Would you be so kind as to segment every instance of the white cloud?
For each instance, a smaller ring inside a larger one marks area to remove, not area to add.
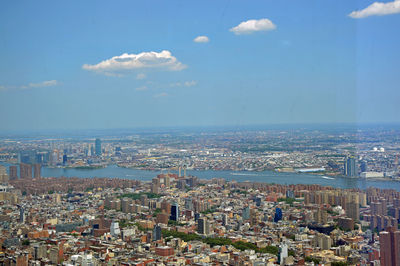
[[[168,94],[164,92],[157,94],[154,95],[155,98],[159,98],[168,96]]]
[[[196,37],[193,41],[197,43],[207,43],[209,42],[209,38],[206,36],[200,36]]]
[[[9,90],[24,90],[33,88],[37,88],[50,87],[58,85],[58,82],[55,80],[47,80],[49,81],[45,81],[37,83],[29,83],[28,85],[12,86],[1,86],[0,84],[0,90],[4,90],[2,91]]]
[[[147,86],[144,86],[136,88],[137,91],[144,91],[148,89]]]
[[[185,83],[184,81],[184,86],[189,87],[191,87],[197,85],[197,82],[195,81],[186,81]]]
[[[382,3],[384,2],[375,2],[370,5],[364,9],[356,11],[351,12],[349,15],[350,17],[358,19],[359,18],[365,18],[371,16],[380,16],[392,14],[400,13],[400,0],[396,0],[392,2]]]
[[[38,83],[29,83],[28,87],[36,88],[37,87],[45,87],[56,86],[58,84],[56,80],[48,80],[50,81],[45,81]]]
[[[140,73],[136,75],[136,79],[141,80],[146,78],[146,75],[144,73]]]
[[[195,80],[191,81],[187,81],[181,82],[172,83],[171,82],[170,87],[191,87],[197,85],[197,81],[193,81]]]
[[[260,31],[268,31],[276,29],[276,25],[269,20],[269,19],[263,18],[265,19],[254,20],[250,20],[242,22],[237,26],[230,29],[230,31],[237,35],[245,34],[249,34]]]
[[[85,64],[81,67],[86,70],[107,74],[111,73],[128,71],[144,69],[154,69],[174,71],[179,71],[185,69],[187,66],[178,61],[176,57],[172,56],[171,51],[164,50],[160,52],[144,52],[137,54],[131,54],[125,53],[119,56],[115,56],[109,59],[100,62],[100,63],[92,65],[88,64]]]

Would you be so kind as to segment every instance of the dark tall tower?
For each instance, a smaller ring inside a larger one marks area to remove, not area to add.
[[[276,223],[281,220],[282,220],[282,210],[280,208],[276,208],[275,212],[274,221]]]
[[[179,207],[178,203],[175,203],[171,205],[171,213],[170,220],[177,221],[178,221],[179,217]]]
[[[200,234],[205,234],[206,232],[206,228],[207,218],[199,218],[198,221],[197,232]]]
[[[98,137],[95,141],[95,150],[96,156],[101,156],[102,154],[101,141]]]

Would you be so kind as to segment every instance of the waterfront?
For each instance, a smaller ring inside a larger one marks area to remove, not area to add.
[[[240,171],[236,172],[230,171],[198,170],[188,170],[186,174],[195,176],[202,179],[223,178],[230,181],[233,180],[240,182],[249,181],[282,184],[317,184],[325,186],[330,186],[340,188],[356,188],[365,189],[369,187],[375,187],[383,189],[394,189],[400,192],[400,182],[388,180],[370,180],[354,178],[336,177],[327,178],[323,176],[303,173],[279,173],[271,171],[255,172],[246,172]],[[115,165],[111,165],[104,168],[94,169],[55,168],[42,167],[41,175],[44,177],[80,177],[84,178],[97,177],[105,177],[131,179],[144,181],[148,181],[155,177],[161,171],[152,171],[118,167]],[[1,162],[2,165],[9,166],[10,164]]]

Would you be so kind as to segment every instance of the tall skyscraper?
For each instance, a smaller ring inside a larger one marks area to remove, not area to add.
[[[274,221],[275,223],[281,220],[282,220],[282,210],[280,208],[276,208],[275,212]]]
[[[68,161],[68,157],[67,154],[64,154],[63,157],[63,165],[66,165]]]
[[[101,140],[98,138],[96,138],[95,143],[95,150],[96,156],[100,156],[102,155]]]
[[[248,206],[244,208],[242,212],[242,216],[243,220],[247,220],[250,219],[250,207]]]
[[[12,165],[12,166],[9,167],[9,174],[10,180],[13,180],[18,179],[17,166]]]
[[[204,218],[199,218],[198,221],[197,231],[199,234],[208,235],[209,235],[210,231],[210,225],[208,220],[206,219],[208,218],[202,217]]]
[[[20,178],[23,179],[28,179],[32,178],[32,165],[23,163],[20,163]]]
[[[34,178],[41,178],[41,164],[37,163],[38,164],[34,164]]]
[[[2,166],[0,166],[0,183],[7,183],[9,179],[9,177],[6,170],[6,167]]]
[[[397,230],[393,227],[388,227],[385,231],[381,232],[379,237],[380,247],[380,252],[381,256],[380,261],[382,266],[396,266],[400,265],[400,230],[394,231]]]
[[[25,211],[24,207],[21,206],[19,210],[20,213],[19,220],[20,223],[25,223]]]
[[[185,198],[185,208],[188,210],[193,210],[193,202],[192,198]]]
[[[222,218],[222,225],[224,226],[228,225],[228,215],[224,213],[221,218]]]
[[[349,177],[356,177],[358,173],[357,172],[356,161],[354,157],[348,157],[344,164],[344,175],[348,176]]]
[[[161,228],[159,225],[155,225],[153,229],[153,241],[156,241],[161,240],[162,233]]]
[[[278,257],[279,261],[280,266],[281,265],[285,265],[285,260],[288,256],[288,245],[286,243],[282,243],[280,246],[279,250],[280,252],[280,256]]]
[[[170,220],[177,221],[178,221],[179,217],[179,207],[178,203],[175,203],[171,205],[171,213]]]
[[[170,186],[170,179],[169,175],[166,175],[164,178],[164,184],[166,188],[169,188]]]
[[[159,192],[160,185],[160,181],[159,178],[154,178],[152,179],[151,188],[151,193],[153,193],[158,194]]]

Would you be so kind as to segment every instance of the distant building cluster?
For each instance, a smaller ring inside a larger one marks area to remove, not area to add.
[[[283,185],[248,182],[238,182],[221,179],[204,180],[179,174],[160,174],[147,183],[131,180],[100,178],[20,178],[12,180],[2,177],[3,185],[0,194],[0,263],[6,265],[312,265],[320,264],[333,265],[399,265],[400,255],[398,220],[400,213],[400,191],[370,188],[365,191],[336,189],[317,185]],[[0,176],[8,175],[3,166],[0,170]]]

